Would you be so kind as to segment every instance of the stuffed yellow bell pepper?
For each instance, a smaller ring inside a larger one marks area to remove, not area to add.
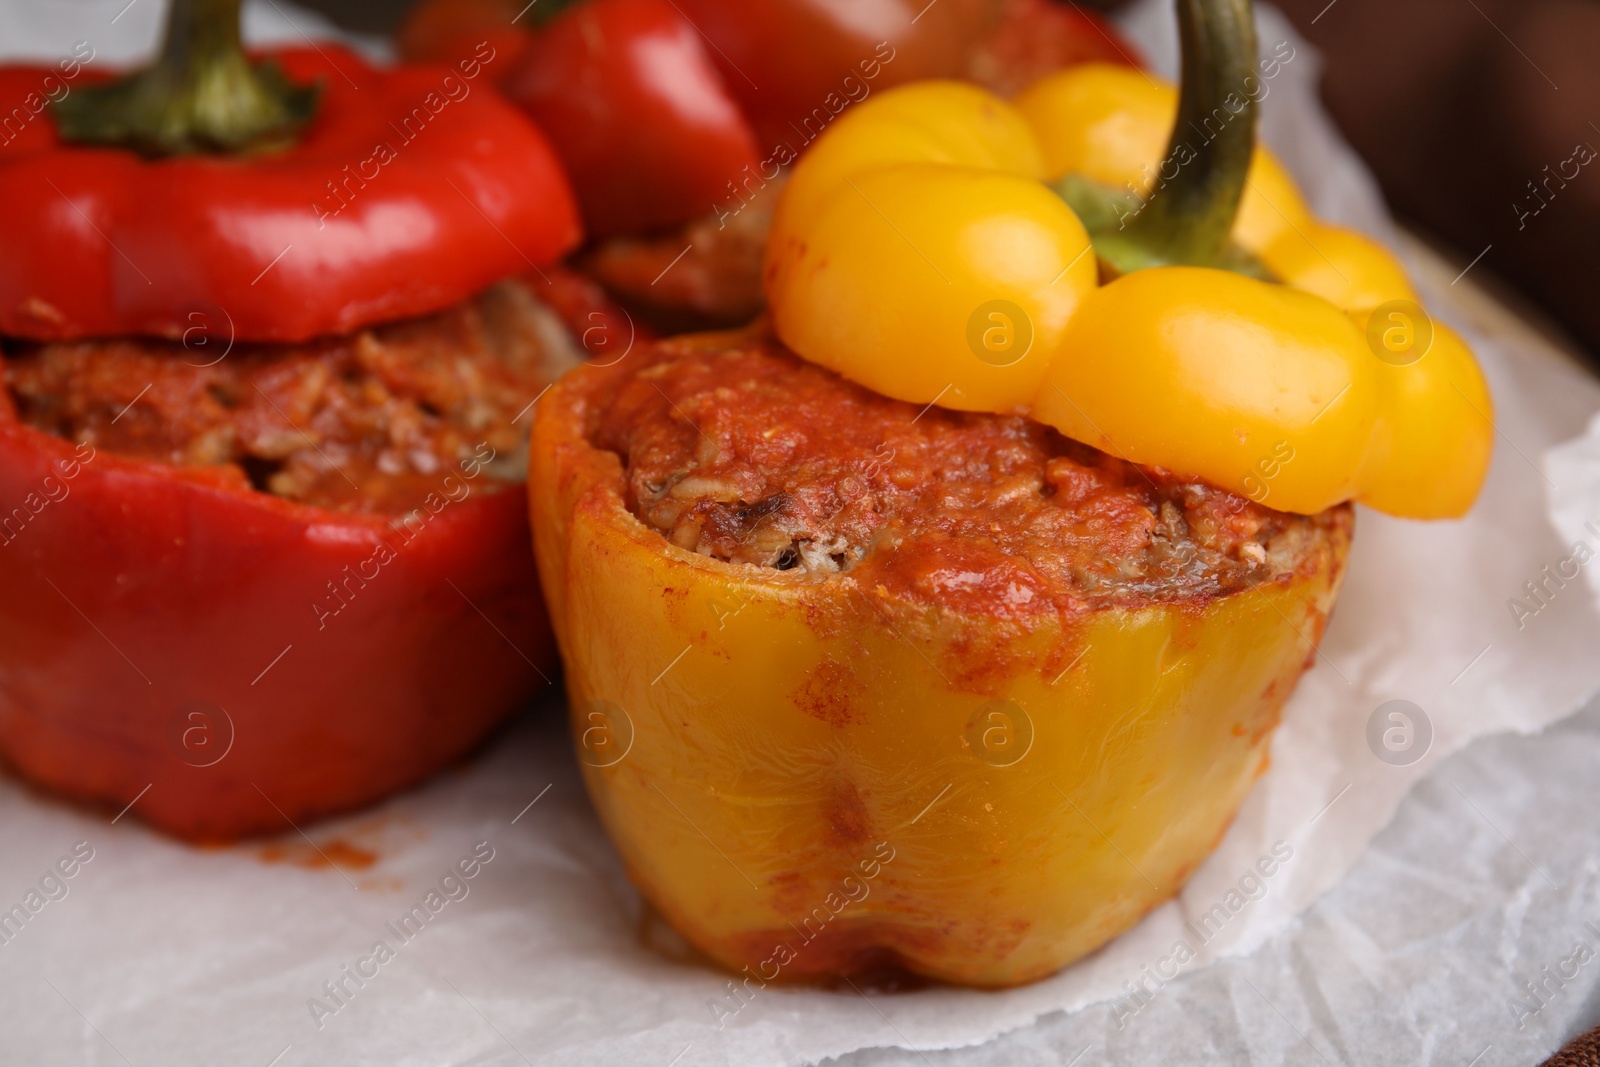
[[[1252,164],[1306,234],[1311,222],[1287,178],[1253,150],[1253,100],[1160,189],[1140,188],[1140,156],[1062,166],[1072,144],[1100,144],[1064,104],[1052,120],[965,86],[937,83],[877,95],[830,128],[798,167],[780,205],[767,278],[773,330],[674,339],[568,376],[541,400],[533,435],[531,508],[539,566],[564,660],[579,758],[596,809],[641,893],[694,945],[738,976],[710,1015],[723,1026],[771,982],[894,968],[990,988],[1035,980],[1096,949],[1177,891],[1219,840],[1265,762],[1280,713],[1323,633],[1350,547],[1353,495],[1400,514],[1452,515],[1467,508],[1487,457],[1486,436],[1456,409],[1490,410],[1471,355],[1442,327],[1395,311],[1381,270],[1363,273],[1382,302],[1338,304],[1293,276],[1260,212],[1237,214]],[[1181,0],[1186,72],[1178,103],[1120,102],[1109,80],[1080,119],[1139,129],[1213,111],[1254,67],[1255,43],[1245,0]],[[1118,216],[1133,193],[1148,205]]]
[[[1136,467],[1071,442],[1024,417],[958,413],[893,401],[808,364],[761,334],[665,341],[611,368],[580,368],[542,400],[534,428],[532,513],[540,570],[563,656],[579,759],[597,811],[641,892],[693,945],[741,976],[741,997],[769,982],[901,967],[947,981],[999,987],[1040,978],[1097,947],[1175,892],[1214,846],[1265,763],[1273,727],[1327,622],[1351,537],[1349,505],[1308,517],[1272,512],[1233,494]]]

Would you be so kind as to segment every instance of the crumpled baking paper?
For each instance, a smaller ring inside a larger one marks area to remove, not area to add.
[[[0,778],[0,912],[36,891],[45,905],[0,951],[0,1060],[8,1063],[327,1064],[792,1065],[882,1045],[926,1050],[973,1045],[1052,1013],[1098,1003],[1110,1027],[1128,1025],[1163,982],[1264,944],[1336,883],[1389,820],[1404,793],[1446,755],[1483,734],[1537,731],[1575,710],[1600,684],[1600,614],[1579,582],[1559,579],[1600,510],[1600,431],[1543,457],[1600,407],[1600,388],[1568,364],[1484,339],[1456,306],[1451,285],[1423,300],[1472,340],[1495,393],[1499,432],[1490,483],[1473,513],[1460,523],[1412,524],[1362,510],[1347,585],[1315,666],[1302,681],[1273,746],[1273,762],[1219,848],[1180,896],[1100,952],[1052,978],[1015,991],[762,989],[732,1015],[726,976],[705,967],[641,907],[584,798],[554,691],[470,765],[372,811],[269,843],[196,851],[159,838],[126,817],[113,824],[33,795],[18,781]],[[1315,104],[1316,57],[1273,10],[1261,9],[1262,52],[1284,59],[1265,103],[1265,135],[1302,183],[1317,213],[1388,238],[1393,233],[1369,177]],[[160,25],[155,0],[42,5],[2,2],[7,53],[53,57],[83,39],[118,61],[148,48]],[[1177,67],[1169,4],[1148,0],[1124,20],[1157,69],[1170,77]],[[285,3],[250,4],[246,28],[258,41],[323,34],[324,24]]]
[[[1532,623],[1558,595],[1578,596],[1582,594],[1568,587],[1585,585],[1600,599],[1600,508],[1600,413],[1591,419],[1583,435],[1546,452],[1546,468],[1550,481],[1550,514],[1565,549],[1544,568],[1507,605],[1523,627]]]

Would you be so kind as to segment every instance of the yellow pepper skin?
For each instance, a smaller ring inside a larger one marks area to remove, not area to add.
[[[1273,153],[1263,146],[1258,149],[1248,174],[1247,185],[1232,232],[1233,239],[1242,247],[1264,256],[1278,240],[1315,221],[1292,177]]]
[[[1364,312],[1394,300],[1416,301],[1417,297],[1402,266],[1385,248],[1366,236],[1350,229],[1311,221],[1302,226],[1280,233],[1258,253],[1271,272],[1289,286],[1319,296],[1345,311]]]
[[[1184,457],[1180,470],[1279,510],[1310,514],[1355,496],[1379,409],[1379,367],[1359,326],[1323,299],[1212,268],[1170,267],[1133,272],[1096,291],[1073,317],[1062,352],[1048,373],[1033,406],[1034,416],[1105,452],[1140,463],[1172,466],[1172,456]],[[1131,389],[1129,382],[1161,383],[1160,387]]]
[[[1143,193],[1153,183],[1177,109],[1177,92],[1171,85],[1138,70],[1110,64],[1082,64],[1045,77],[1015,97],[1013,104],[1037,135],[1043,155],[1045,180],[1054,180],[1072,172],[1117,189],[1128,184]]]
[[[812,359],[896,399],[966,410],[1023,411],[1031,400],[1074,307],[1096,283],[1096,265],[1085,229],[1065,203],[1038,180],[1043,166],[1032,134],[1020,115],[1001,99],[967,84],[935,81],[891,90],[850,111],[797,165],[774,220],[766,257],[766,285],[785,297],[771,304],[776,329],[789,345]]]
[[[1162,176],[1177,172],[1182,160],[1164,158],[1178,105],[1176,87],[1120,65],[1086,64],[1045,77],[1016,98],[1015,104],[1039,137],[1048,181],[1073,173],[1114,189],[1129,189],[1146,198]],[[1417,298],[1399,262],[1382,246],[1355,231],[1319,223],[1310,212],[1291,177],[1269,149],[1256,146],[1232,232],[1234,242],[1260,257],[1274,276],[1283,283],[1320,296],[1346,311],[1368,310],[1390,300]]]
[[[1053,181],[1074,173],[1115,190],[1129,189],[1146,198],[1163,174],[1171,175],[1181,164],[1179,159],[1164,160],[1179,102],[1176,87],[1139,70],[1112,64],[1083,64],[1049,75],[1020,94],[1013,102],[1035,132],[1043,153],[1046,180]],[[1312,217],[1291,177],[1269,149],[1257,145],[1252,157],[1245,191],[1233,229],[1234,241],[1258,255],[1283,235],[1309,223]]]
[[[1228,595],[1197,595],[1180,603],[1053,614],[1030,626],[909,603],[844,573],[820,581],[792,572],[728,564],[677,548],[627,510],[619,459],[587,442],[591,406],[613,386],[597,368],[580,368],[542,399],[534,428],[531,504],[541,574],[562,651],[586,786],[639,891],[697,948],[730,970],[751,994],[770,983],[898,965],[936,979],[984,987],[1011,986],[1045,976],[1110,940],[1175,892],[1218,840],[1267,760],[1268,739],[1325,623],[1341,578],[1350,530],[1350,509],[1329,511],[1330,547],[1287,578]]]
[[[932,80],[874,95],[871,100],[848,111],[804,155],[804,165],[793,168],[780,211],[808,217],[815,208],[814,201],[863,171],[910,163],[933,163],[991,171],[1042,181],[1046,169],[1039,145],[1027,120],[1013,106],[991,93],[962,82]]]
[[[786,294],[773,308],[776,330],[795,349],[879,392],[909,402],[980,411],[1025,411],[1059,344],[1074,309],[1095,284],[1095,262],[1086,231],[1067,205],[1040,182],[1006,173],[935,164],[910,164],[862,172],[818,200],[813,215],[801,221],[793,211],[775,229],[768,253],[768,280]],[[900,355],[909,350],[918,354],[911,362]],[[804,230],[802,240],[784,222]]]
[[[1368,457],[1362,501],[1378,510],[1426,519],[1455,517],[1468,512],[1487,474],[1494,443],[1494,403],[1481,371],[1464,341],[1445,324],[1415,318],[1415,309],[1392,309],[1352,316],[1390,357],[1379,361],[1380,408],[1384,411]],[[1431,332],[1431,339],[1417,334]]]

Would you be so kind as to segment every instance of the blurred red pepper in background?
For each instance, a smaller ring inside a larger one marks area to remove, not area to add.
[[[875,89],[929,77],[957,77],[965,73],[969,51],[998,25],[1002,6],[995,0],[881,0],[847,3],[836,0],[774,0],[760,4],[723,0],[677,0],[685,14],[713,44],[723,77],[757,128],[765,154],[785,142],[797,152],[820,130],[806,131],[805,123],[832,120],[830,104],[859,96],[866,81]]]
[[[1003,0],[1003,15],[997,28],[973,52],[968,69],[971,79],[1004,96],[1013,96],[1046,74],[1073,65],[1095,62],[1140,67],[1144,61],[1136,48],[1099,14],[1086,10],[1077,3],[1058,0]]]
[[[755,137],[735,101],[728,94],[701,37],[668,0],[589,0],[565,11],[534,37],[504,88],[548,133],[573,179],[588,232],[595,237],[666,227],[709,212],[723,194],[728,177],[758,162]]]
[[[666,230],[724,210],[750,188],[771,180],[846,107],[880,89],[929,76],[967,78],[1009,92],[1069,63],[1096,61],[1138,64],[1137,54],[1099,17],[1051,0],[880,0],[847,4],[837,0],[578,0],[519,7],[513,0],[426,0],[413,8],[399,35],[402,56],[451,63],[469,42],[512,23],[530,28],[531,40],[504,83],[509,93],[544,125],[574,180],[588,230],[596,238]]]
[[[490,76],[497,85],[504,85],[532,41],[522,23],[528,3],[514,0],[430,0],[412,8],[395,36],[400,56],[410,60],[429,61],[449,65],[472,54],[482,42],[487,42],[497,51],[498,59]],[[553,0],[543,0],[543,6],[550,6]]]

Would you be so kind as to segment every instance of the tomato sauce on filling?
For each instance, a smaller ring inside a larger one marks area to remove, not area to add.
[[[708,214],[665,234],[623,236],[604,240],[580,260],[582,269],[664,334],[692,329],[743,325],[754,319],[764,305],[761,270],[773,213],[788,176],[781,174],[771,179],[759,178],[760,188],[743,187]]]
[[[183,341],[124,339],[13,346],[4,355],[4,384],[18,419],[37,429],[125,456],[201,470],[241,490],[257,490],[299,502],[345,512],[403,514],[420,505],[463,460],[483,464],[483,489],[490,492],[525,479],[528,405],[573,359],[562,327],[520,282],[505,282],[454,308],[426,318],[386,325],[346,336],[292,345],[229,345],[224,317],[201,318]]]
[[[1026,418],[922,408],[883,397],[794,357],[775,343],[754,340],[711,349],[703,342],[663,342],[592,393],[587,413],[590,442],[621,457],[627,507],[677,547],[731,563],[798,572],[821,578],[849,571],[865,584],[940,604],[1016,614],[1056,611],[1089,601],[1170,602],[1221,595],[1291,575],[1301,568],[1336,565],[1353,523],[1347,504],[1311,517],[1278,512],[1187,477],[1118,460]]]

